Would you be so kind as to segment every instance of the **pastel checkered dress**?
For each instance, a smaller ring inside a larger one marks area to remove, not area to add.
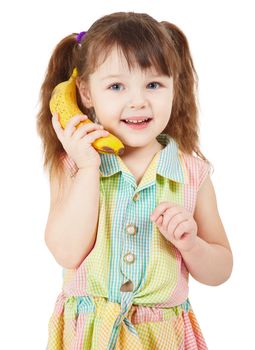
[[[100,181],[99,222],[95,246],[77,269],[63,269],[63,284],[61,293],[57,297],[54,310],[48,324],[48,350],[111,350],[115,349],[144,350],[162,349],[169,350],[197,350],[208,349],[188,297],[188,284],[189,274],[179,250],[168,241],[150,220],[150,214],[161,201],[170,201],[183,206],[192,213],[194,213],[197,192],[210,169],[209,164],[197,157],[185,154],[180,151],[176,142],[166,134],[161,134],[156,138],[165,147],[156,153],[138,186],[133,175],[119,156],[111,154],[101,154]],[[62,159],[73,176],[77,170],[77,166],[71,158],[66,155]],[[125,282],[128,287],[124,291],[120,288]]]

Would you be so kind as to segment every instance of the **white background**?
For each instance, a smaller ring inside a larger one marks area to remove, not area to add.
[[[57,296],[61,290],[62,270],[44,244],[44,233],[49,207],[49,188],[48,179],[43,171],[41,142],[35,130],[39,91],[51,53],[55,46],[64,36],[85,30],[99,17],[112,12],[121,11],[146,12],[158,20],[167,20],[179,26],[187,36],[199,80],[201,150],[213,164],[215,169],[212,178],[217,197],[218,208],[234,254],[234,268],[231,278],[225,283],[216,287],[202,285],[190,277],[190,300],[210,350],[247,349],[255,348],[254,341],[254,233],[254,120],[254,38],[255,28],[252,1],[144,1],[90,1],[52,1],[48,4],[44,1],[10,1],[0,9],[1,37],[1,148],[1,252],[1,326],[0,349],[45,350],[47,339],[47,325]]]

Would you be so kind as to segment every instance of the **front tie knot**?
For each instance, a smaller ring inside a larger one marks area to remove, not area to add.
[[[138,337],[140,337],[139,336],[135,328],[128,318],[126,317],[128,313],[132,306],[133,298],[133,292],[121,292],[121,311],[117,318],[116,319],[113,325],[111,334],[108,345],[107,350],[111,350],[115,349],[116,344],[120,330],[120,326],[123,320],[129,331]]]

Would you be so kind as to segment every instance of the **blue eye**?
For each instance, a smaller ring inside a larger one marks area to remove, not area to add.
[[[150,83],[149,84],[149,85],[154,84],[159,84],[157,85],[161,86],[161,84],[157,82],[152,82]]]
[[[120,87],[122,86],[122,87],[124,86],[120,83],[115,83],[111,85],[110,84],[109,89],[116,91],[120,91]],[[157,87],[154,86],[156,85],[158,85],[159,88],[161,85],[160,83],[156,82],[152,82],[148,84],[148,86],[151,85],[155,87],[152,87],[152,89],[156,89]]]
[[[120,83],[116,83],[112,84],[109,88],[112,90],[116,90],[116,91],[120,90],[118,88],[116,89],[112,87],[116,86],[114,87],[118,86],[117,87],[121,85]]]

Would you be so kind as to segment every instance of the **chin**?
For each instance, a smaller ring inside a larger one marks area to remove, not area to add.
[[[125,147],[134,148],[144,147],[148,145],[151,141],[152,140],[144,140],[138,139],[137,135],[136,138],[135,136],[133,141],[130,137],[129,138],[128,136],[126,141],[124,138],[121,139]]]

